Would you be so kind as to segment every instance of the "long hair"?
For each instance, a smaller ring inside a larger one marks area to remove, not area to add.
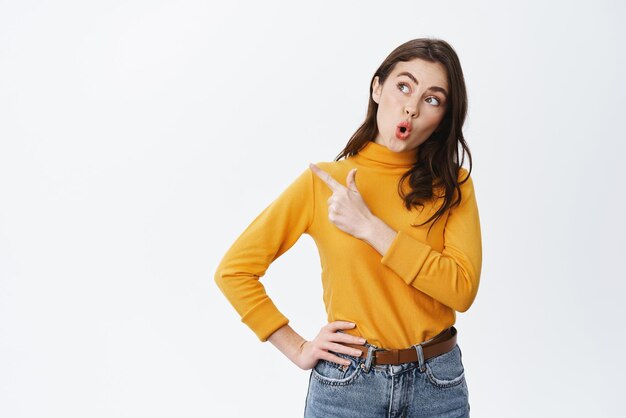
[[[462,130],[467,112],[467,93],[463,74],[457,54],[447,42],[433,38],[419,38],[404,43],[391,52],[372,76],[369,91],[369,103],[365,120],[352,136],[345,147],[334,161],[357,154],[369,141],[373,141],[379,132],[376,119],[378,105],[372,98],[374,77],[378,76],[380,85],[384,83],[398,62],[420,58],[434,63],[439,62],[446,68],[449,90],[448,105],[444,116],[439,126],[427,140],[416,149],[416,161],[408,171],[403,174],[398,184],[398,191],[409,211],[413,207],[424,206],[424,202],[435,197],[443,199],[441,206],[429,219],[416,226],[422,226],[433,220],[431,226],[450,208],[457,207],[461,200],[460,185],[467,181],[471,172],[472,160],[469,148],[465,141]],[[459,182],[457,176],[465,158],[465,152],[469,160],[469,168],[467,177]],[[401,185],[408,178],[411,192],[405,194]],[[459,162],[459,145],[461,150]]]

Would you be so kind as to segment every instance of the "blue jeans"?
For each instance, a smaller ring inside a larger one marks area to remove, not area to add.
[[[420,345],[415,345],[419,361],[397,365],[377,365],[372,362],[373,350],[378,348],[366,342],[368,349],[367,359],[357,357],[341,353],[332,353],[351,361],[350,365],[342,365],[321,359],[311,371],[304,413],[305,418],[356,417],[362,418],[375,417],[411,418],[422,417],[469,417],[470,410],[468,389],[465,378],[460,347],[456,344],[452,350],[424,361]]]

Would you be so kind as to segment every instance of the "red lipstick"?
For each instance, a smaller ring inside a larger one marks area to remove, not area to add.
[[[397,138],[401,140],[405,140],[410,136],[411,130],[411,125],[409,122],[403,121],[397,125],[395,134]]]

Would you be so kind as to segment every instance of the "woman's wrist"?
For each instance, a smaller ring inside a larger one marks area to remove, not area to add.
[[[303,346],[307,341],[296,332],[287,324],[277,330],[269,336],[268,340],[288,358],[297,365],[296,360],[300,354]]]
[[[376,216],[372,215],[371,219],[367,224],[364,233],[363,240],[376,249],[383,257],[398,233],[386,224],[386,223]]]

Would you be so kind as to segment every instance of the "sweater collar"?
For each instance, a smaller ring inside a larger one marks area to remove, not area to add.
[[[417,159],[416,150],[412,150],[397,152],[390,150],[385,146],[372,141],[368,141],[361,150],[359,150],[355,157],[364,165],[387,167],[404,167],[408,168],[412,166]]]

